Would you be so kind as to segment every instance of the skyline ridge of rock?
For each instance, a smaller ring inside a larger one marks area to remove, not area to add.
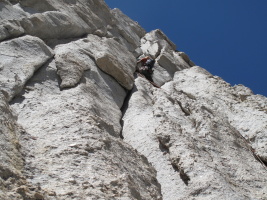
[[[0,199],[11,200],[16,199],[31,200],[44,199],[51,200],[86,199],[90,200],[105,199],[141,199],[185,200],[223,199],[228,200],[245,199],[267,200],[267,98],[261,95],[254,95],[250,89],[242,85],[232,86],[219,77],[211,74],[191,61],[188,55],[176,49],[176,45],[159,29],[147,33],[138,23],[132,20],[118,9],[110,9],[103,0],[0,0],[0,149]],[[148,55],[156,60],[153,76],[153,81],[161,88],[156,88],[145,79],[135,74],[137,59]]]

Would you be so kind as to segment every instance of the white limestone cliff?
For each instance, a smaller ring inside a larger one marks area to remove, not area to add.
[[[185,53],[177,50],[175,44],[160,30],[155,30],[148,33],[134,21],[129,18],[118,9],[110,10],[103,0],[0,0],[0,176],[0,199],[10,200],[17,199],[45,199],[49,200],[86,199],[90,200],[105,199],[144,199],[185,200],[192,199],[267,200],[267,130],[267,97],[255,94],[243,85],[232,86],[218,77],[195,65]],[[156,62],[152,80],[162,88],[153,87],[146,79],[135,75],[136,59],[146,55],[155,58]]]

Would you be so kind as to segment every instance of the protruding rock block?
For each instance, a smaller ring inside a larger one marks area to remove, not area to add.
[[[163,49],[165,49],[168,51],[174,51],[176,47],[174,43],[164,34],[161,30],[157,29],[146,34],[141,40],[141,48],[143,52],[144,55],[149,56],[155,59],[156,58],[158,57]]]
[[[169,73],[171,77],[173,77],[175,72],[178,71],[185,69],[190,67],[188,63],[185,62],[183,58],[179,56],[176,52],[164,49],[161,52],[161,53],[157,59],[158,64],[162,67]]]
[[[0,79],[0,83],[1,89],[8,93],[8,99],[11,100],[15,95],[19,93],[24,85],[25,85],[26,81],[30,79],[36,70],[40,67],[49,59],[53,56],[53,51],[40,39],[36,37],[29,36],[25,36],[19,38],[4,42],[0,43],[0,66],[1,70]]]
[[[133,86],[134,79],[133,74],[135,70],[136,58],[127,49],[115,40],[110,38],[101,38],[97,36],[93,35],[88,35],[87,39],[82,39],[75,42],[64,45],[61,45],[56,48],[56,56],[55,56],[59,74],[62,80],[61,88],[71,87],[77,84],[81,77],[84,70],[90,69],[90,64],[93,60],[101,70],[108,74],[118,81],[122,86],[128,90],[130,90]]]

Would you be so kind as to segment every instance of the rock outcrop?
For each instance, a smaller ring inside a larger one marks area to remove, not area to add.
[[[267,97],[255,94],[243,85],[232,86],[218,77],[195,65],[185,53],[177,50],[175,44],[160,30],[155,30],[148,33],[134,21],[117,9],[110,10],[103,0],[0,0],[0,149],[0,199],[10,200],[17,199],[45,199],[49,200],[60,199],[143,199],[185,200],[192,199],[251,199],[263,200],[267,198],[267,139]],[[136,76],[136,60],[146,55],[153,57],[156,61],[152,80],[161,88],[156,88],[144,78]]]
[[[262,134],[266,133],[266,111],[261,107],[256,108],[249,99],[242,102],[239,95],[247,95],[251,92],[245,87],[233,87],[217,77],[213,76],[202,68],[196,66],[176,73],[173,80],[163,85],[161,89],[157,89],[147,83],[142,79],[137,79],[134,91],[129,102],[129,106],[123,118],[124,123],[123,130],[124,141],[130,144],[149,159],[157,171],[157,176],[162,188],[163,199],[264,199],[266,195],[266,166],[259,160],[265,161],[266,147],[261,144],[265,143]],[[249,135],[242,136],[243,128],[246,128],[246,132],[250,132],[256,139],[252,142]],[[256,106],[266,105],[266,98],[258,99]],[[258,124],[254,124],[250,121],[260,116],[264,118],[253,122]],[[240,129],[240,124],[248,122],[248,125]],[[251,97],[253,102],[258,97]],[[253,124],[248,128],[249,122]]]

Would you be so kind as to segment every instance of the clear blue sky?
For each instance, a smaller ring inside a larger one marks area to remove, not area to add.
[[[163,0],[136,0],[132,1],[124,0],[105,0],[110,8],[118,8],[131,18],[136,21],[148,32],[155,29],[161,29],[177,46],[177,50],[186,52],[196,64],[206,69],[214,75],[220,76],[226,81],[233,85],[238,84],[242,84],[250,88],[256,94],[261,94],[267,97],[267,64],[265,63],[267,56],[267,0]]]

